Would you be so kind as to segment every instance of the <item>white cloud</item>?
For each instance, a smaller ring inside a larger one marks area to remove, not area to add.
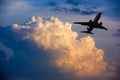
[[[12,27],[14,29],[29,29],[31,27],[29,26],[20,26],[17,24],[13,24]]]
[[[27,22],[26,25],[31,25],[37,22],[41,22],[42,20],[42,18],[41,17],[37,17],[33,16],[30,21]]]

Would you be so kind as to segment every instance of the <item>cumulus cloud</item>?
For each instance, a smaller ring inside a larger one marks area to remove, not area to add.
[[[72,24],[71,24],[68,22],[63,22],[58,19],[59,18],[52,17],[46,20],[41,18],[42,17],[32,17],[31,21],[30,21],[27,23],[26,24],[30,26],[33,30],[28,36],[25,37],[32,39],[30,38],[32,38],[34,42],[39,46],[37,47],[42,47],[46,52],[46,56],[49,56],[48,64],[51,66],[56,67],[60,73],[66,74],[70,74],[76,77],[82,77],[101,76],[113,76],[115,75],[114,71],[115,69],[114,67],[109,65],[108,63],[104,61],[104,55],[105,57],[104,50],[102,49],[96,48],[95,44],[94,39],[90,36],[83,37],[78,40],[76,39],[78,36],[78,34],[76,32],[72,31]],[[34,23],[34,28],[33,26]],[[48,53],[50,54],[47,54]]]
[[[33,30],[32,37],[32,38],[36,43],[38,46],[44,48],[45,51],[48,51],[48,53],[51,53],[50,59],[48,62],[51,65],[57,68],[58,68],[59,71],[64,74],[70,73],[71,74],[78,77],[81,76],[102,76],[115,75],[114,71],[114,67],[110,66],[107,62],[104,61],[104,51],[105,50],[96,48],[94,40],[91,36],[87,36],[82,38],[79,40],[76,39],[78,35],[76,32],[72,31],[72,24],[71,24],[68,22],[63,22],[61,21],[57,18],[51,17],[50,19],[44,20],[41,18],[36,18],[34,17],[33,21],[31,19],[31,24],[32,22],[36,21],[36,25]],[[47,53],[46,55],[48,55]]]
[[[18,24],[14,24],[12,25],[13,29],[27,29],[31,27],[29,26],[19,26]]]
[[[10,48],[6,47],[3,43],[0,42],[0,51],[2,51],[6,54],[2,54],[0,55],[5,55],[5,60],[7,60],[11,59],[9,58],[13,56],[13,52]],[[3,58],[0,59],[4,60]]]

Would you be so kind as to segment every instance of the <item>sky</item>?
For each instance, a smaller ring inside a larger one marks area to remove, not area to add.
[[[120,1],[118,0],[61,0],[1,0],[0,3],[0,80],[95,80],[120,80],[120,53],[119,55],[120,47],[120,10],[119,5]],[[93,30],[94,35],[82,33],[79,31],[84,31],[88,27],[74,24],[72,23],[78,21],[82,22],[92,20],[94,20],[95,16],[101,11],[102,15],[98,23],[102,22],[102,25],[109,29],[108,31],[97,29]]]

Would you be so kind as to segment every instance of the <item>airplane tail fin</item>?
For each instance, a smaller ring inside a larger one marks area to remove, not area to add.
[[[81,33],[86,33],[94,35],[94,33],[86,31],[81,31]]]

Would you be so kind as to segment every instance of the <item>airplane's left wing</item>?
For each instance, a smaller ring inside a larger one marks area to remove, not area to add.
[[[87,26],[89,25],[89,22],[74,22],[74,24],[79,24]]]

